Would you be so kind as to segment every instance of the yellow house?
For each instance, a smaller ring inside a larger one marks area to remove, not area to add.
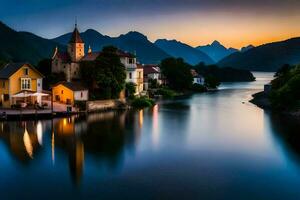
[[[52,87],[53,100],[64,104],[73,105],[77,101],[87,101],[88,99],[88,89],[84,88],[80,83],[70,82],[60,82],[58,83]]]
[[[31,65],[27,63],[10,63],[5,66],[0,72],[0,105],[5,108],[9,108],[13,105],[20,103],[35,103],[32,101],[38,101],[37,97],[30,96],[29,94],[37,93],[38,92],[42,92],[42,81],[44,77],[40,72]],[[24,95],[22,98],[22,93]]]

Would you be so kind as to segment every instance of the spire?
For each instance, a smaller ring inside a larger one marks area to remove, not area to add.
[[[69,42],[70,43],[84,43],[80,36],[80,34],[77,27],[77,19],[76,17],[75,24],[75,28],[72,34],[72,36]]]
[[[77,15],[75,18],[75,29],[77,29]]]
[[[90,45],[89,44],[88,52],[89,54],[92,53],[92,50]]]

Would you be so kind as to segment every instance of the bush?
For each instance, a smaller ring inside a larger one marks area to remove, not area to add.
[[[131,105],[136,108],[143,108],[150,107],[155,105],[155,102],[151,99],[143,97],[139,98],[137,98],[133,100]]]
[[[176,94],[177,93],[172,90],[165,88],[160,88],[162,89],[158,89],[157,92],[158,95],[161,95],[165,98],[173,98]]]
[[[136,84],[134,83],[129,82],[131,83],[126,83],[126,84],[125,86],[127,95],[125,95],[129,97],[129,99],[134,99],[135,94],[136,90]]]
[[[204,86],[199,84],[193,84],[191,89],[193,90],[191,91],[202,93],[202,92],[206,92],[207,90],[208,89]]]

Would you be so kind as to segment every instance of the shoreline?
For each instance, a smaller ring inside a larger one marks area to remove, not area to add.
[[[253,94],[252,97],[253,97],[249,102],[265,110],[273,111],[278,113],[281,114],[298,119],[300,119],[300,110],[294,111],[290,111],[274,110],[271,105],[271,103],[269,99],[267,94],[264,91]]]

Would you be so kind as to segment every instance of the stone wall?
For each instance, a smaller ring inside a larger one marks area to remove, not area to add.
[[[125,106],[126,104],[127,103],[123,100],[100,100],[98,101],[88,101],[87,104],[87,112],[94,112],[108,110],[119,109]]]

